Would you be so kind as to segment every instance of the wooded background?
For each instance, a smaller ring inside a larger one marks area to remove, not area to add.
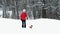
[[[0,0],[0,11],[1,9],[0,14],[2,11],[2,15],[0,15],[1,16],[4,18],[8,18],[19,19],[19,15],[20,15],[22,10],[25,9],[26,9],[30,19],[45,18],[58,19],[60,19],[60,0]]]

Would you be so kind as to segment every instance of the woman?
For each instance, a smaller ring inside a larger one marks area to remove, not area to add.
[[[25,9],[23,9],[22,14],[21,12],[20,18],[22,22],[22,28],[26,28],[26,19],[28,19],[28,15]]]

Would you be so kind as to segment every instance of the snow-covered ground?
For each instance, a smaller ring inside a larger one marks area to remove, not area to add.
[[[42,18],[34,20],[27,20],[27,28],[22,28],[21,25],[22,25],[21,20],[8,19],[4,18],[0,18],[0,34],[60,34],[60,20],[49,19],[45,19],[44,17],[44,19]],[[33,28],[32,29],[28,27],[31,25],[33,25]]]

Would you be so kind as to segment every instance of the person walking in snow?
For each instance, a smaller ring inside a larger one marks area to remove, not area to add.
[[[22,22],[22,28],[26,28],[26,21],[28,18],[28,13],[27,15],[26,9],[23,9],[22,13],[20,14],[20,18]]]

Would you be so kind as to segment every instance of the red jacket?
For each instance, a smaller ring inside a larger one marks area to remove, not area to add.
[[[28,17],[28,16],[26,12],[22,12],[20,16],[21,21],[22,20],[26,20]]]

